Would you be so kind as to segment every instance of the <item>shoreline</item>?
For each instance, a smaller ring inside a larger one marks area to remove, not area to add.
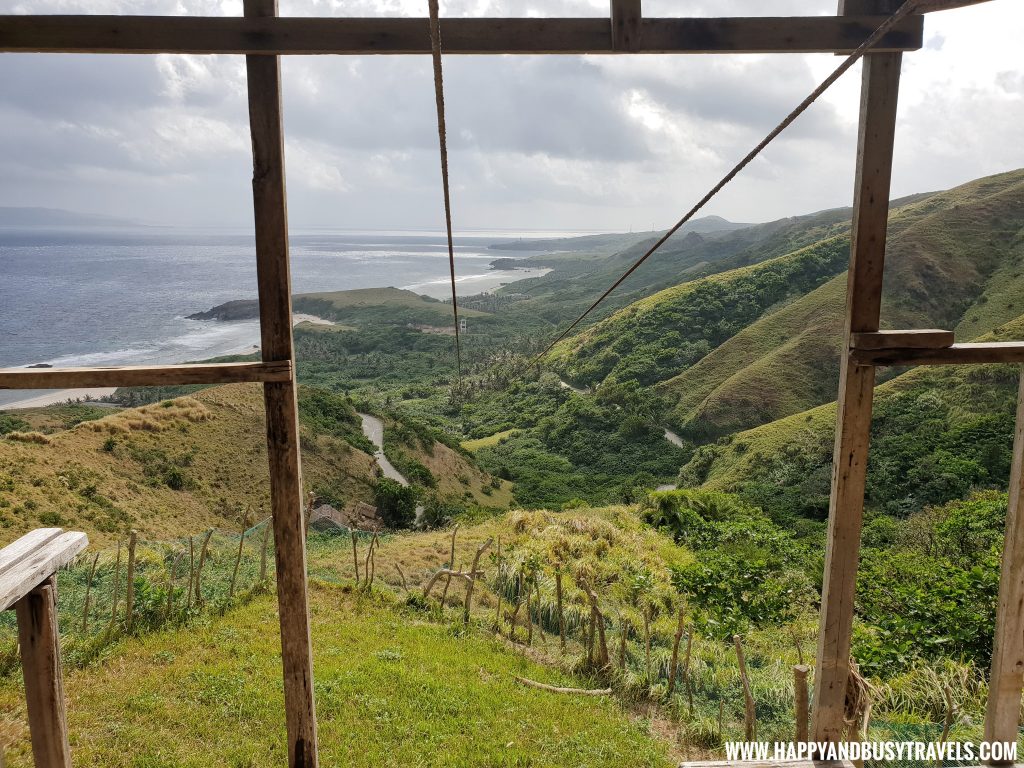
[[[77,400],[89,397],[95,400],[113,394],[116,388],[85,388],[50,390],[33,389],[23,391],[24,396],[9,402],[3,402],[4,394],[13,394],[12,390],[0,391],[0,412],[42,407],[66,403],[69,399]],[[469,275],[456,279],[457,291],[460,296],[490,293],[520,280],[541,277],[550,272],[551,268],[528,268],[493,270],[487,273]],[[403,288],[429,297],[442,300],[450,298],[450,282],[448,278],[410,285]],[[259,349],[258,344],[245,343],[232,347],[207,351],[210,357],[251,354]],[[293,313],[293,326],[306,322],[318,325],[334,325],[331,321],[306,313]],[[201,359],[203,353],[199,352],[194,359]],[[258,320],[255,331],[258,340]]]
[[[64,404],[69,400],[83,400],[88,397],[94,400],[111,395],[116,391],[117,387],[83,388],[48,390],[24,390],[25,397],[9,402],[0,402],[0,412],[43,407]],[[306,321],[315,325],[334,325],[331,321],[306,313],[293,313],[293,327]],[[260,350],[257,344],[244,344],[229,350],[220,352],[217,356],[239,355],[250,354]],[[0,395],[13,392],[13,390],[0,391]]]

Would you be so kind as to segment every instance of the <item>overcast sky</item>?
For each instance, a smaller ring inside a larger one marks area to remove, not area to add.
[[[445,69],[455,229],[471,228],[570,231],[664,227],[671,224],[839,62],[833,55],[763,56],[447,57]],[[57,207],[160,224],[247,226],[251,221],[251,169],[243,57],[2,54],[0,58],[0,205]],[[431,68],[428,57],[284,57],[283,64],[289,214],[294,228],[439,229],[443,226]],[[1024,166],[1024,69],[1021,65],[1024,5],[1020,0],[993,0],[985,5],[929,15],[923,50],[905,55],[893,196],[948,187],[981,176]],[[860,68],[856,68],[736,180],[706,211],[739,221],[762,221],[851,203]],[[1,13],[126,13],[240,15],[241,0],[0,0]],[[644,0],[645,16],[833,14],[836,0]],[[442,15],[607,15],[608,0],[442,0]],[[282,15],[425,15],[426,0],[281,0]]]

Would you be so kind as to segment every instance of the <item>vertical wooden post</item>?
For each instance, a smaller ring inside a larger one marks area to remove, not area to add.
[[[853,605],[859,552],[875,371],[874,367],[856,365],[849,360],[850,333],[878,331],[879,323],[894,136],[901,61],[901,53],[874,53],[864,56],[852,232],[843,351],[841,365],[829,519],[814,692],[812,740],[838,742],[845,731],[844,710],[853,617]],[[858,0],[843,0],[839,13],[856,13]],[[892,0],[894,11],[899,0]]]
[[[1024,511],[1021,507],[1024,502],[1024,375],[1022,375],[1019,393],[1008,501],[1004,546],[1003,550],[994,642],[984,734],[984,741],[1016,742],[1024,676]]]
[[[795,702],[795,736],[797,742],[808,742],[808,721],[809,713],[808,688],[807,681],[809,669],[806,665],[798,664],[793,667]]]
[[[264,383],[272,514],[274,530],[289,764],[293,768],[317,768],[318,758],[304,532],[296,386],[294,376],[290,382]],[[253,153],[253,188],[262,352],[263,361],[292,361],[294,370],[291,294],[285,178],[280,66],[278,57],[270,55],[246,55],[250,125]],[[246,17],[277,16],[277,0],[243,0]]]
[[[131,529],[128,547],[127,574],[126,583],[126,624],[128,632],[132,631],[134,608],[134,579],[137,536],[137,530]]]
[[[744,697],[745,709],[745,740],[750,743],[756,739],[756,712],[746,668],[745,659],[740,636],[738,634],[733,636],[734,645],[737,654],[738,664]]]
[[[610,0],[612,49],[616,51],[635,51],[639,49],[641,34],[642,15],[641,0]]]
[[[67,732],[56,608],[56,588],[54,576],[50,578],[15,604],[34,762],[36,768],[71,768],[70,750]]]

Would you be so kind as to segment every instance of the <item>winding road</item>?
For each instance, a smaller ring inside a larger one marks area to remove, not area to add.
[[[410,485],[406,479],[390,462],[383,451],[383,442],[384,426],[382,421],[378,418],[368,414],[358,413],[361,419],[363,434],[375,445],[374,457],[381,469],[384,476],[393,480],[404,486]]]

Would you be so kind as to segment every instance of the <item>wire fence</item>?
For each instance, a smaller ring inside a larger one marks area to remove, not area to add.
[[[119,638],[185,625],[205,615],[221,613],[273,588],[275,567],[273,535],[269,519],[240,531],[213,529],[171,540],[123,539],[117,547],[85,553],[57,575],[58,612],[65,665],[78,667],[97,659]],[[677,667],[675,709],[681,719],[682,737],[691,746],[717,754],[725,740],[741,737],[735,722],[743,717],[743,694],[729,648],[695,653],[684,672]],[[794,737],[794,690],[789,666],[754,656],[751,660],[751,678],[760,739],[788,741]],[[374,534],[340,527],[308,531],[309,578],[327,583],[352,584],[353,532],[357,540],[359,568],[366,568]],[[615,656],[624,660],[620,683],[638,690],[665,684],[673,673],[671,651],[661,637],[653,644],[648,673],[642,647],[634,636],[619,646],[614,637],[623,633],[613,617],[606,624]],[[869,740],[938,743],[944,738],[942,723],[884,721],[872,720]],[[0,674],[13,674],[19,667],[16,618],[10,611],[0,614]],[[554,604],[546,593],[532,611],[528,602],[523,616],[536,626],[543,643],[544,631],[557,642],[559,624]],[[866,762],[868,768],[959,768],[979,760],[929,761],[909,758]],[[566,603],[562,621],[568,638],[585,643],[589,613]],[[961,742],[980,743],[980,725],[958,717],[944,737]],[[500,568],[480,582],[486,591],[512,602],[516,598]],[[388,566],[382,561],[377,566],[382,576]],[[1019,741],[1018,754],[1024,754],[1024,741]]]

